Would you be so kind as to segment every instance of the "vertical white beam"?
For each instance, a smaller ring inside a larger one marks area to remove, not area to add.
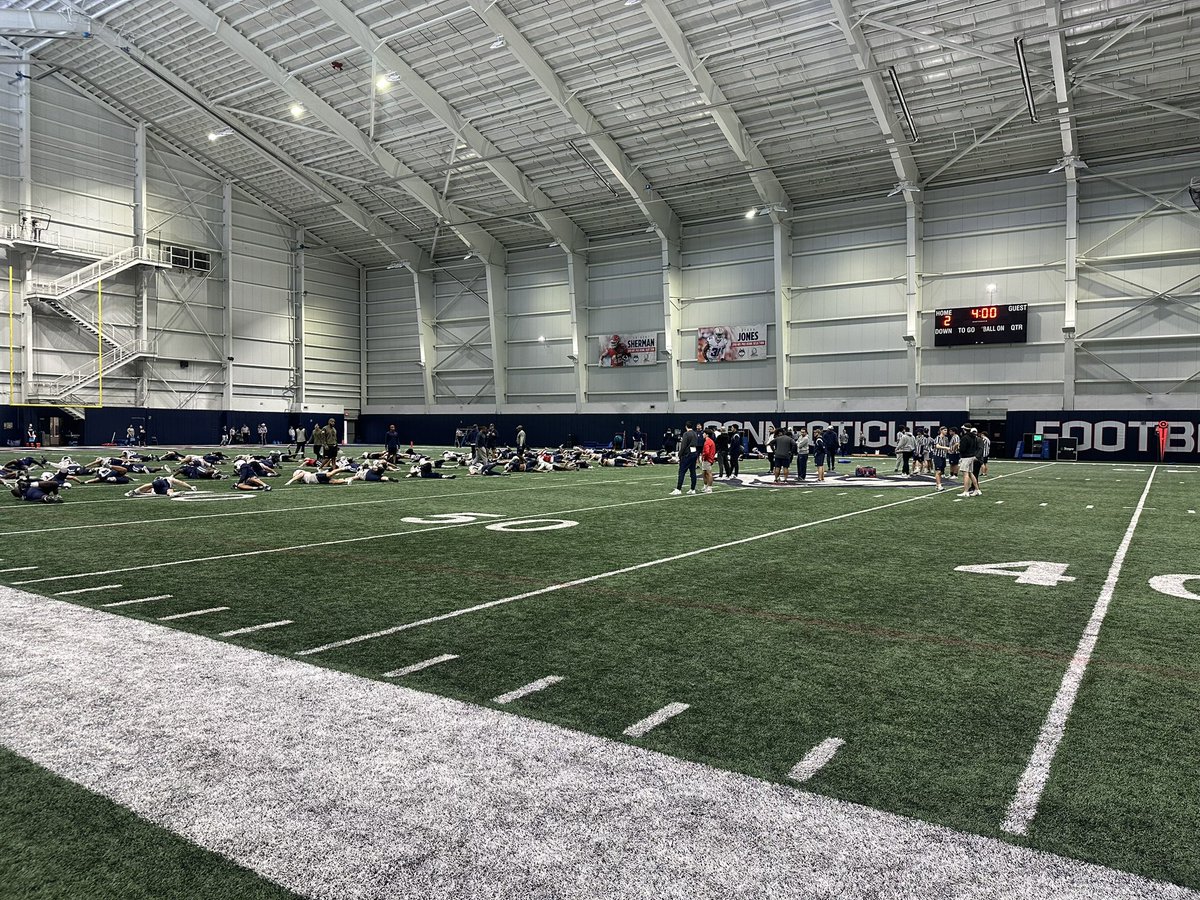
[[[365,268],[359,266],[358,292],[359,302],[359,358],[360,382],[358,407],[360,411],[367,405],[368,373],[367,336],[367,272]]]
[[[685,348],[681,339],[682,257],[680,243],[667,238],[663,233],[659,232],[662,250],[662,294],[664,314],[664,347],[668,354],[667,377],[667,413],[675,412],[681,385],[682,361],[685,356],[690,356],[690,348]]]
[[[906,382],[907,388],[907,409],[914,409],[920,394],[921,361],[920,328],[921,288],[920,271],[923,242],[923,204],[911,191],[904,192],[906,208],[906,285],[905,298],[906,328],[904,336],[907,352]]]
[[[134,129],[133,243],[140,247],[146,245],[147,179],[147,159],[146,128],[144,122],[139,121]],[[135,314],[140,348],[148,348],[148,281],[157,270],[141,265],[136,271],[135,280]],[[148,406],[148,376],[145,362],[140,360],[135,363],[137,375],[136,406]]]
[[[507,342],[508,336],[507,313],[507,269],[505,265],[486,262],[485,266],[488,301],[489,325],[496,408],[498,413],[503,411],[507,404]]]
[[[1075,339],[1077,320],[1077,269],[1078,247],[1078,177],[1074,166],[1067,166],[1064,171],[1066,179],[1065,236],[1064,322],[1063,326],[1064,346],[1064,370],[1063,399],[1064,409],[1074,409],[1076,389]]]
[[[434,391],[433,376],[436,359],[435,350],[435,314],[434,281],[431,270],[424,268],[417,270],[408,270],[412,273],[418,323],[419,345],[419,359],[422,375],[426,412],[431,411],[436,404],[436,397]]]
[[[18,71],[21,77],[18,83],[17,94],[19,178],[19,205],[21,210],[30,210],[33,200],[33,183],[31,153],[32,105],[32,75],[28,51],[21,51],[21,60]],[[20,307],[22,323],[21,354],[21,402],[28,402],[32,394],[32,380],[34,372],[34,329],[33,304],[24,296],[31,279],[32,257],[27,253],[21,255],[19,265],[13,265],[21,293]]]
[[[789,323],[791,312],[792,268],[792,231],[790,223],[780,218],[773,227],[773,264],[776,372],[776,410],[781,413],[785,411],[788,395],[791,346],[791,328]]]
[[[224,272],[223,307],[223,343],[225,354],[225,373],[223,399],[223,408],[227,411],[231,411],[233,407],[234,375],[234,273],[233,246],[233,208],[232,181],[227,179],[223,185],[222,228],[222,253]]]
[[[293,237],[295,249],[293,259],[293,363],[295,374],[296,393],[294,399],[297,409],[301,409],[306,400],[305,335],[305,299],[306,295],[304,233],[302,228],[296,228]]]
[[[572,356],[575,368],[576,412],[581,412],[589,392],[588,373],[588,363],[591,353],[587,338],[589,325],[588,304],[589,303],[587,257],[581,253],[568,253],[566,257],[568,274],[572,332]]]

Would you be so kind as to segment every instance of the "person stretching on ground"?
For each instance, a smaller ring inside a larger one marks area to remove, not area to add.
[[[155,478],[149,483],[142,484],[125,493],[127,497],[150,495],[173,497],[184,491],[196,491],[195,487],[179,479],[168,476],[160,476]]]

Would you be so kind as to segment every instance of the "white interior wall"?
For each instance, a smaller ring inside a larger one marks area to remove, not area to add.
[[[507,262],[507,293],[508,401],[510,405],[532,405],[534,409],[566,405],[573,409],[576,397],[574,386],[575,366],[568,356],[572,351],[572,325],[566,255],[556,247],[509,254]]]
[[[494,407],[496,403],[485,267],[477,258],[471,257],[453,265],[441,266],[434,273],[433,292],[434,314],[434,381],[435,403],[453,406],[488,405]]]
[[[367,345],[367,393],[365,406],[422,408],[425,403],[422,368],[420,362],[420,342],[416,290],[413,276],[406,268],[370,270],[367,275],[365,304]]]
[[[359,267],[333,255],[306,253],[304,259],[304,341],[305,401],[309,404],[331,405],[354,409],[361,407],[360,329]]]

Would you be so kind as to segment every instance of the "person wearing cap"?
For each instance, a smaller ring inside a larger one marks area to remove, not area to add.
[[[981,492],[975,471],[976,455],[980,448],[977,430],[966,423],[962,429],[959,439],[960,467],[963,478],[963,491],[958,497],[971,497],[980,496]]]
[[[339,438],[335,418],[330,418],[324,428],[324,457],[329,469],[334,467],[339,447]]]

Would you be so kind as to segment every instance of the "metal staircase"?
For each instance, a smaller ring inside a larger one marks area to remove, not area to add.
[[[62,407],[75,418],[82,419],[85,415],[79,407],[88,405],[88,401],[79,396],[79,391],[99,381],[102,373],[106,374],[117,370],[139,359],[155,356],[146,341],[132,340],[105,350],[101,356],[52,381],[35,384],[36,402],[53,404]]]
[[[44,299],[42,302],[45,307],[51,309],[59,315],[74,322],[78,327],[96,337],[107,347],[116,348],[122,344],[112,326],[103,326],[89,316],[82,315],[56,299]]]
[[[135,266],[144,265],[166,268],[171,268],[170,258],[162,249],[143,245],[136,245],[120,251],[52,281],[31,280],[27,294],[28,298],[44,301],[62,301],[74,293],[94,286],[104,279],[112,277]]]

